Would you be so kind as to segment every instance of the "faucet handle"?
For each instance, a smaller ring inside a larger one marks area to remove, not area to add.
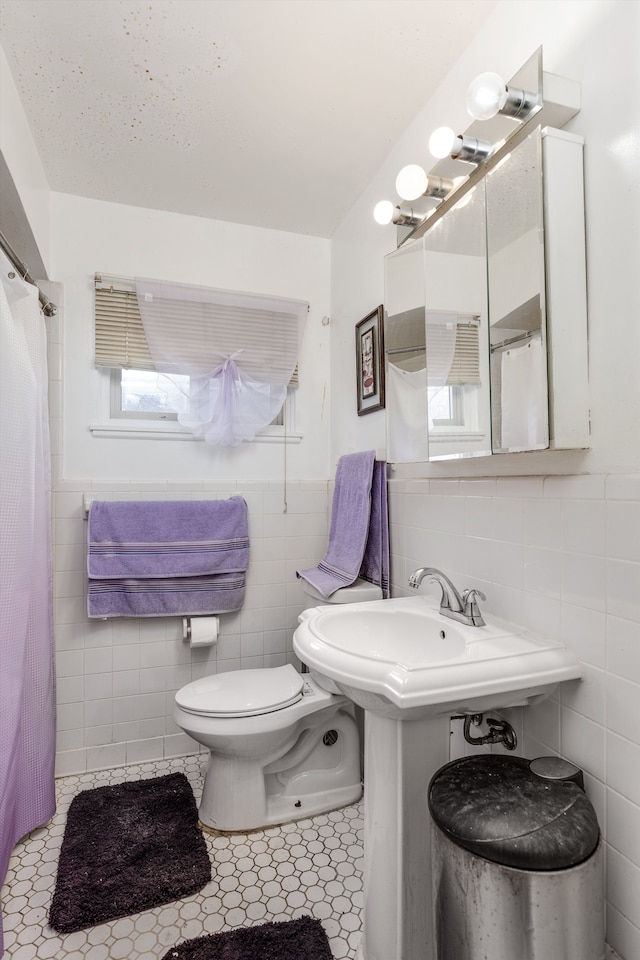
[[[464,609],[464,614],[472,620],[474,625],[479,626],[486,625],[483,619],[477,602],[478,598],[483,601],[487,600],[485,594],[481,591],[475,588],[469,588],[464,591],[462,596]]]
[[[476,602],[476,597],[483,601],[486,601],[486,595],[481,591],[475,588],[466,588],[463,593],[463,600],[467,603],[471,604]]]

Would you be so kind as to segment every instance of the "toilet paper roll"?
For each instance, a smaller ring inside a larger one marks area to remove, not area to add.
[[[217,642],[219,627],[219,618],[216,616],[208,617],[183,618],[183,635],[184,639],[189,641],[191,647],[211,646]]]

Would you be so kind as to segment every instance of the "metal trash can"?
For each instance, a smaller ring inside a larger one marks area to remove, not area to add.
[[[431,815],[432,859],[436,960],[603,960],[605,954],[602,845],[595,811],[582,789],[582,773],[577,767],[559,758],[547,757],[531,761],[519,757],[485,754],[453,761],[438,770],[429,785],[429,808]]]

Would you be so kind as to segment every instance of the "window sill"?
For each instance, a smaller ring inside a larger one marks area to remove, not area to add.
[[[201,438],[195,437],[176,422],[158,421],[143,421],[123,420],[90,425],[89,429],[94,437],[102,439],[134,439],[203,442]],[[284,433],[283,427],[269,427],[262,433],[256,436],[252,442],[265,443],[279,443],[296,444],[301,442],[303,436],[298,433]]]
[[[437,427],[435,431],[432,427],[429,432],[429,443],[448,443],[454,441],[462,443],[472,443],[486,439],[486,434],[482,432],[470,431],[464,428],[443,428],[441,433]]]

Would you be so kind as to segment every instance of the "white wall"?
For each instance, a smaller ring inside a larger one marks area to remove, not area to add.
[[[329,242],[323,239],[92,200],[56,193],[52,194],[52,276],[64,285],[64,460],[60,475],[65,479],[151,480],[254,479],[283,481],[284,453],[282,444],[243,444],[237,448],[213,448],[202,442],[100,439],[89,432],[89,426],[100,422],[102,387],[106,375],[93,367],[93,278],[96,271],[130,277],[139,276],[306,300],[310,305],[299,364],[300,387],[296,396],[296,420],[304,439],[287,447],[287,476],[291,479],[326,478],[329,437],[329,416],[325,401],[329,388],[329,327],[321,323],[329,311]]]
[[[392,577],[394,594],[404,594],[410,570],[429,563],[446,571],[460,587],[478,585],[489,597],[483,608],[567,643],[583,661],[584,682],[567,686],[550,701],[516,713],[522,755],[562,754],[586,770],[588,794],[594,803],[606,841],[608,940],[624,960],[640,958],[640,735],[635,713],[640,694],[640,293],[636,275],[640,257],[640,114],[638,102],[623,92],[640,88],[636,41],[640,33],[640,5],[634,0],[603,2],[547,2],[543,0],[503,0],[400,141],[332,240],[332,460],[351,449],[384,446],[384,413],[357,419],[351,354],[354,324],[384,298],[382,257],[395,248],[395,227],[377,227],[370,212],[379,198],[395,199],[394,179],[399,169],[410,161],[430,166],[426,144],[430,131],[443,124],[465,130],[464,95],[468,84],[480,71],[495,70],[508,78],[542,44],[545,70],[582,82],[582,109],[567,128],[584,136],[592,438],[590,451],[512,455],[461,462],[416,465],[409,475],[424,479],[396,479],[400,472],[390,473]]]

